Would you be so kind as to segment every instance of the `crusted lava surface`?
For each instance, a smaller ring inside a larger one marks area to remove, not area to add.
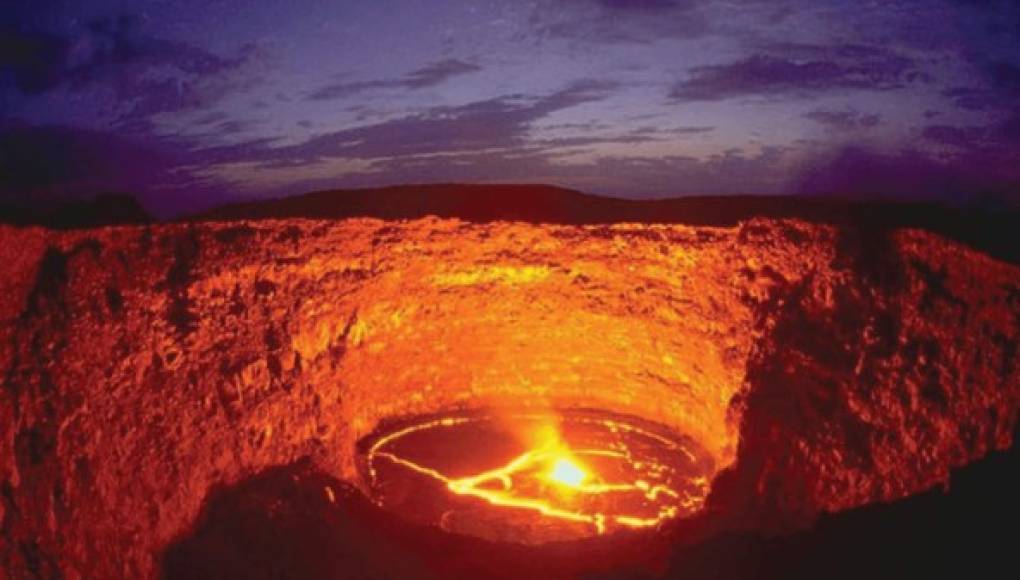
[[[726,553],[748,551],[743,534],[798,533],[822,517],[939,491],[955,469],[1011,446],[1020,402],[1016,344],[1020,335],[1020,268],[935,234],[913,229],[874,231],[787,219],[752,219],[724,227],[638,224],[554,225],[427,218],[401,221],[293,219],[127,226],[71,231],[0,227],[0,568],[13,577],[184,577],[218,562],[237,574],[345,577],[375,561],[374,577],[599,573],[637,569],[662,573],[667,565],[697,565],[715,553],[683,551],[694,542]],[[374,509],[360,496],[355,444],[387,418],[512,405],[611,409],[661,423],[697,440],[718,466],[704,512],[648,537],[602,538],[596,544],[488,549],[482,540],[418,530]],[[306,562],[308,569],[253,567],[236,546],[266,554],[279,545],[282,562]],[[288,530],[303,530],[307,541],[288,544]],[[341,545],[323,561],[310,556]]]

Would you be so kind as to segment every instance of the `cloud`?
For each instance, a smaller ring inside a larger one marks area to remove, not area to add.
[[[885,91],[900,88],[909,83],[924,80],[924,76],[918,72],[912,60],[890,51],[859,45],[822,46],[786,44],[773,46],[769,52],[759,52],[728,64],[696,67],[691,70],[689,78],[674,85],[668,96],[675,101],[714,101],[749,96],[770,96],[807,97],[833,91],[852,90]]]
[[[677,7],[677,2],[674,0],[595,0],[598,5],[611,10],[636,10],[640,11],[657,10],[663,10]]]
[[[950,99],[957,108],[964,110],[975,111],[1020,110],[1020,66],[1006,60],[981,60],[976,69],[984,82],[974,86],[954,86],[943,90],[941,94]]]
[[[994,87],[1000,90],[1007,91],[1014,94],[1020,93],[1020,66],[1012,62],[1005,60],[997,60],[988,63],[986,67],[986,71]]]
[[[880,152],[861,145],[853,145],[809,157],[802,163],[794,192],[810,194],[837,194],[865,198],[881,198],[939,200],[952,203],[983,202],[993,201],[1014,204],[1020,203],[1020,169],[1016,158],[975,155],[941,157],[916,149],[907,149],[892,153]]]
[[[877,115],[873,114],[863,114],[859,112],[850,110],[839,111],[823,110],[815,110],[807,113],[803,116],[808,119],[834,130],[843,131],[853,131],[867,129],[877,126],[881,122],[881,118]]]
[[[263,179],[275,181],[279,186],[278,195],[341,187],[365,187],[412,183],[445,182],[488,183],[551,183],[595,193],[633,197],[654,197],[693,194],[781,193],[790,176],[783,170],[784,151],[771,147],[755,153],[732,150],[703,160],[685,156],[643,157],[598,156],[579,161],[542,149],[522,149],[506,150],[464,151],[439,156],[429,155],[382,158],[331,172],[281,169],[288,175],[281,179],[277,173],[267,174]],[[250,176],[261,169],[244,168],[238,175]],[[318,175],[311,179],[301,180],[310,175]],[[324,167],[334,166],[328,162],[323,162]]]
[[[986,88],[964,87],[953,87],[942,90],[941,94],[951,100],[956,107],[963,110],[976,111],[984,111],[1001,107],[1003,106],[1003,95]]]
[[[1010,116],[1006,117],[997,127],[997,134],[1000,139],[1015,146],[1020,147],[1020,110],[1013,112]]]
[[[230,75],[251,62],[258,51],[253,45],[246,45],[236,55],[224,57],[185,43],[168,40],[145,34],[140,18],[128,13],[116,17],[92,20],[62,34],[21,26],[10,26],[0,29],[0,90],[15,90],[28,97],[36,97],[57,89],[64,89],[73,92],[95,87],[111,91],[116,98],[117,113],[123,122],[134,123],[156,113],[200,108],[217,100],[234,87]]]
[[[318,89],[308,96],[308,100],[328,100],[344,98],[367,91],[385,89],[392,89],[415,90],[437,86],[453,78],[480,71],[480,66],[457,59],[444,59],[413,71],[400,78],[329,84]]]
[[[930,125],[921,130],[923,138],[933,143],[955,148],[962,151],[989,156],[994,154],[1011,155],[1020,164],[1020,111],[1016,111],[991,124],[978,126]]]
[[[482,70],[479,66],[456,59],[445,59],[409,73],[403,80],[403,86],[412,89],[431,87],[443,83],[451,78]]]
[[[342,157],[350,159],[365,159],[517,147],[524,144],[532,123],[557,111],[606,98],[618,86],[614,83],[592,80],[575,82],[561,90],[539,97],[528,97],[521,95],[507,95],[457,106],[434,107],[421,113],[379,123],[323,134],[296,145],[276,147],[266,140],[226,147],[204,149],[194,154],[209,162],[259,161],[290,164],[313,163],[326,157]]]
[[[541,0],[533,3],[529,25],[532,34],[539,39],[562,39],[574,42],[601,44],[646,44],[654,40],[664,38],[696,38],[709,34],[709,22],[704,13],[702,2],[667,0],[576,0],[572,2],[561,0]]]
[[[933,125],[925,127],[922,131],[923,138],[934,143],[958,148],[971,149],[988,146],[989,142],[990,131],[984,127],[961,127],[946,125]]]
[[[116,17],[90,21],[72,33],[61,35],[44,31],[28,30],[12,27],[0,30],[0,68],[24,94],[35,95],[66,84],[76,89],[90,83],[106,79],[119,68],[137,64],[170,66],[184,73],[199,75],[221,74],[242,65],[250,53],[250,46],[235,58],[224,58],[187,44],[146,36],[140,30],[140,18],[129,14],[124,14]]]

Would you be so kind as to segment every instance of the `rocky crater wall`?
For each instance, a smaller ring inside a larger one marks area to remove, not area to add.
[[[747,526],[801,526],[817,514],[905,496],[945,481],[949,469],[1010,445],[1020,392],[1015,359],[1020,323],[1020,269],[919,231],[864,232],[794,221],[754,220],[729,229],[659,225],[553,226],[429,219],[398,222],[360,219],[337,222],[294,220],[125,227],[73,232],[0,228],[0,531],[0,567],[19,575],[152,576],[161,551],[193,523],[211,489],[308,456],[325,472],[357,484],[354,444],[384,419],[448,409],[500,406],[599,407],[652,419],[696,438],[715,458],[718,471],[709,510]]]

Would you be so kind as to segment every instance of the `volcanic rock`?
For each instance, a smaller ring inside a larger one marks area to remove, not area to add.
[[[729,227],[624,224],[577,226],[497,222],[481,224],[431,218],[409,221],[299,219],[116,227],[68,232],[0,227],[0,568],[14,576],[153,577],[168,546],[190,530],[214,490],[304,458],[339,480],[358,486],[355,443],[386,418],[491,406],[604,408],[653,420],[694,438],[714,457],[718,472],[709,501],[711,516],[756,529],[802,528],[820,514],[905,497],[945,483],[951,469],[1010,446],[1020,404],[1016,354],[1020,325],[1020,268],[928,232],[901,229],[877,235],[857,229],[792,220],[754,219]]]

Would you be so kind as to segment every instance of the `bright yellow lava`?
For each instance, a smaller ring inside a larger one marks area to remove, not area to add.
[[[558,483],[571,487],[577,487],[586,479],[587,475],[582,469],[569,459],[565,458],[561,458],[556,460],[549,475],[550,479]]]
[[[370,463],[373,458],[383,458],[440,481],[453,493],[476,497],[496,506],[537,511],[545,516],[592,525],[598,534],[606,533],[607,523],[630,528],[650,527],[675,516],[681,506],[687,508],[698,499],[683,496],[666,485],[652,485],[641,479],[626,483],[603,482],[596,474],[587,472],[572,458],[588,456],[612,457],[624,461],[632,461],[627,451],[600,449],[569,449],[556,435],[543,437],[545,442],[523,453],[502,466],[467,477],[454,478],[383,449],[387,444],[415,431],[437,427],[450,427],[470,420],[459,418],[444,418],[406,428],[378,440],[369,451]],[[619,492],[640,493],[648,500],[660,503],[657,516],[649,517],[584,511],[567,507],[584,503],[563,501],[565,497],[580,498],[588,494],[605,494]],[[551,489],[536,494],[533,482],[555,483],[561,490],[559,495]],[[609,420],[602,422],[614,429],[621,426]],[[524,488],[532,489],[526,497]],[[659,496],[667,496],[669,500],[662,500]]]

